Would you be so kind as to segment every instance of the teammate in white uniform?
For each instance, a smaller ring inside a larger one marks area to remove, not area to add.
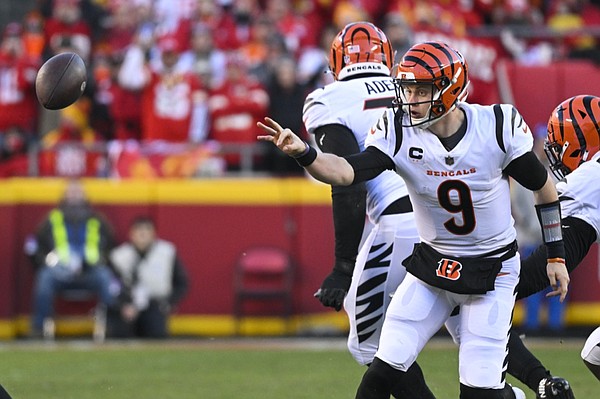
[[[414,244],[420,242],[405,183],[399,175],[389,169],[370,181],[349,186],[332,186],[332,205],[335,235],[335,263],[332,271],[323,281],[315,296],[325,305],[339,311],[343,305],[349,319],[348,349],[359,365],[368,365],[372,362],[377,349],[385,312],[394,292],[406,274],[402,261],[411,254]],[[395,95],[395,85],[390,75],[393,59],[393,50],[384,32],[369,22],[355,22],[347,25],[337,34],[331,46],[329,67],[336,81],[310,93],[305,100],[303,119],[307,131],[313,135],[321,151],[343,156],[358,153],[363,150],[368,131],[375,124],[386,108],[391,108]],[[411,384],[410,391],[392,392],[395,398],[434,398],[423,380],[421,370],[415,363],[409,372],[415,380],[422,381],[422,384]],[[359,252],[359,247],[365,224],[365,212],[372,226]]]
[[[319,154],[291,131],[269,118],[259,125],[267,134],[257,138],[272,142],[287,154],[295,158],[313,177],[332,185],[347,185],[368,180],[389,169],[395,170],[406,180],[422,243],[417,246],[407,266],[409,272],[394,295],[387,312],[376,357],[364,376],[356,398],[388,398],[393,385],[399,382],[406,384],[405,373],[426,343],[441,327],[454,307],[461,305],[459,364],[461,398],[515,398],[513,391],[504,381],[506,350],[520,268],[509,198],[508,175],[534,192],[548,253],[548,275],[554,289],[553,294],[566,295],[568,282],[560,224],[560,212],[556,190],[543,166],[531,150],[533,139],[525,122],[512,106],[502,105],[483,107],[464,103],[468,85],[467,64],[459,53],[443,43],[429,42],[413,46],[404,56],[399,68],[397,83],[402,110],[388,110],[371,131],[364,152],[343,158],[330,154]]]
[[[545,144],[545,151],[550,163],[551,169],[559,181],[556,185],[561,206],[563,235],[566,254],[565,260],[569,272],[573,271],[585,257],[593,244],[600,241],[600,185],[589,183],[600,180],[600,97],[588,95],[578,95],[565,100],[555,108],[548,122],[548,134]],[[573,394],[568,387],[564,390],[564,380],[556,386],[552,385],[553,379],[549,377],[545,368],[515,337],[511,336],[509,362],[509,372],[538,393],[538,398],[572,398]],[[517,300],[545,289],[549,285],[545,270],[545,247],[540,247],[522,262],[521,280]],[[600,327],[588,337],[581,354],[584,363],[600,381]]]

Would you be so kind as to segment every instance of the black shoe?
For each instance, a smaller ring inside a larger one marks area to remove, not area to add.
[[[545,378],[540,381],[536,398],[539,399],[557,398],[558,399],[575,399],[573,392],[568,381],[562,378],[558,377],[554,377],[550,378]]]

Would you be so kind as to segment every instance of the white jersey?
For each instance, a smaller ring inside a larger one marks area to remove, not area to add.
[[[582,164],[574,171],[567,175],[565,179],[556,184],[561,206],[561,214],[562,218],[571,216],[581,219],[594,228],[596,232],[597,242],[600,242],[600,185],[593,183],[600,180],[600,153],[596,153],[590,160]]]
[[[397,131],[394,121],[395,112],[389,109],[372,130],[365,144],[376,147],[394,159],[397,172],[405,179],[411,199],[421,240],[440,252],[460,256],[474,256],[483,254],[509,244],[517,238],[511,214],[509,180],[502,172],[511,161],[532,150],[533,138],[527,125],[513,106],[507,104],[490,106],[485,106],[463,103],[458,106],[465,112],[467,124],[466,134],[451,151],[446,150],[436,135],[424,129],[407,127]]]
[[[383,76],[352,79],[347,81],[336,81],[324,87],[315,90],[306,97],[303,113],[303,121],[308,132],[313,134],[318,127],[333,124],[343,125],[352,131],[357,141],[361,151],[365,148],[364,143],[370,129],[377,121],[395,97],[394,84],[392,78]],[[408,194],[404,181],[394,171],[387,171],[366,183],[367,195],[367,213],[372,223],[377,223],[381,214],[392,202]]]

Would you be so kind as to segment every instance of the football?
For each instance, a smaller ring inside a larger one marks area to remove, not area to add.
[[[65,52],[56,55],[49,59],[42,65],[37,74],[35,84],[36,94],[39,102],[45,109],[56,110],[64,108],[75,102],[82,94],[86,86],[87,76],[86,65],[79,55],[71,52]]]

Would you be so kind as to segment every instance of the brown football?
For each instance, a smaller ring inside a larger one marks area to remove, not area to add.
[[[64,108],[75,102],[83,93],[86,85],[87,75],[85,64],[79,55],[71,52],[64,52],[56,55],[49,59],[42,65],[37,74],[35,84],[36,93],[38,100],[45,109],[56,110]]]

